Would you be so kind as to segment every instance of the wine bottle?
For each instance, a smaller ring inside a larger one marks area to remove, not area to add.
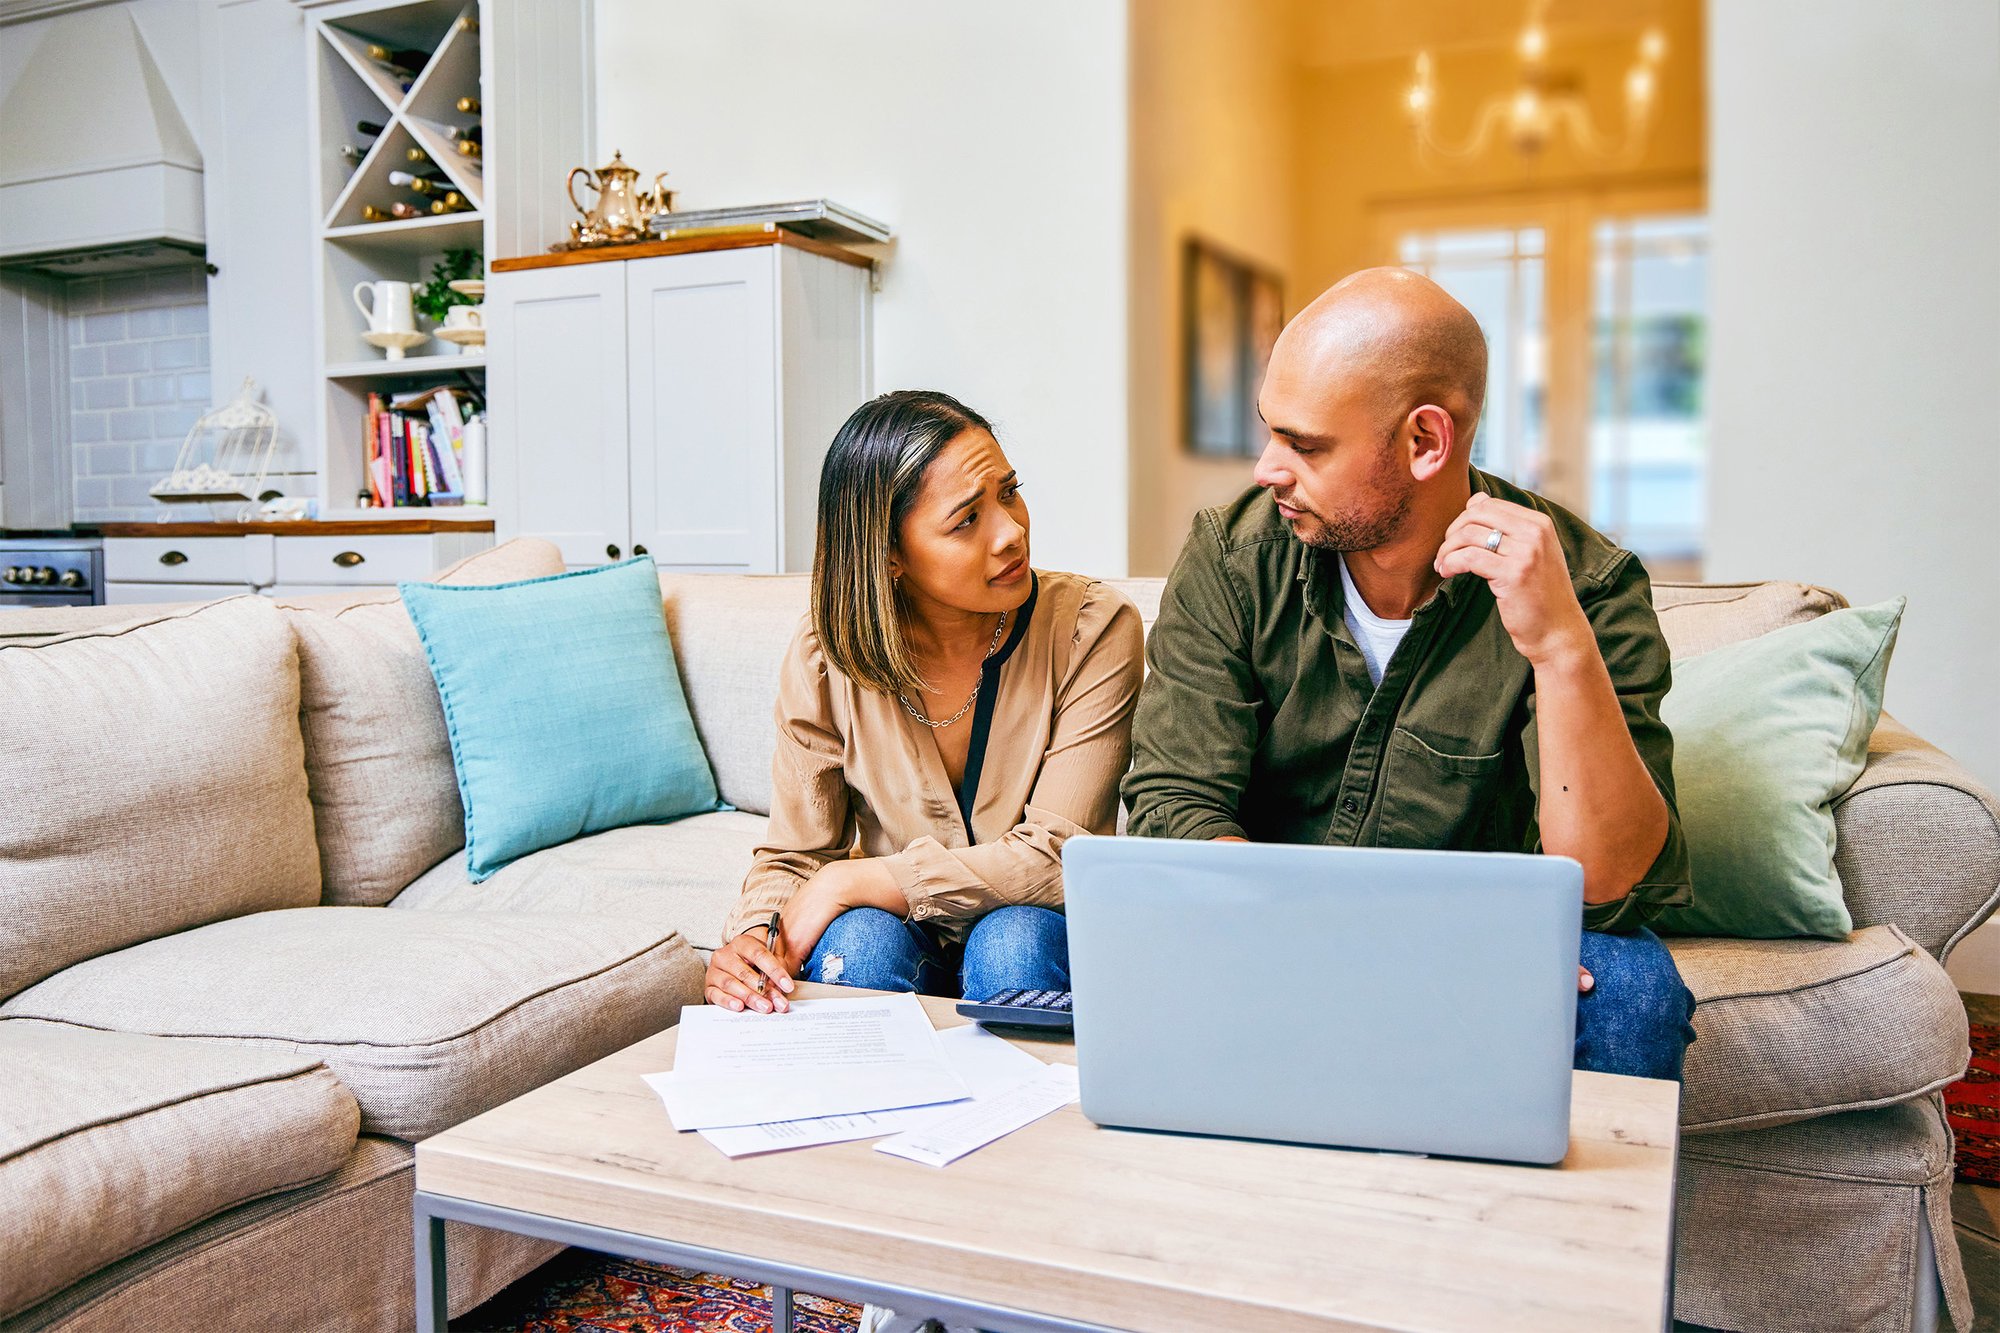
[[[356,129],[361,134],[373,138],[381,135],[385,128],[382,124],[366,120],[356,121]]]
[[[477,97],[465,96],[457,99],[456,108],[462,114],[478,114],[481,110],[481,103]]]
[[[358,164],[366,155],[367,149],[353,145],[342,145],[338,150],[339,156],[347,161]]]
[[[406,150],[406,161],[415,164],[430,163],[432,160],[424,149],[417,147],[412,147]]]
[[[480,124],[475,124],[465,127],[453,127],[451,132],[455,140],[483,143],[483,130]]]
[[[392,220],[392,214],[383,209],[371,204],[365,204],[361,209],[364,221],[372,223],[386,222]]]
[[[390,204],[390,211],[396,218],[403,219],[418,218],[424,216],[424,210],[414,205],[399,201]]]
[[[372,60],[396,74],[414,76],[430,61],[431,53],[415,49],[399,49],[376,43],[370,43],[367,47],[367,53]]]
[[[461,156],[473,158],[481,157],[482,147],[479,141],[470,139],[458,139],[456,143],[457,151]]]
[[[436,174],[420,176],[404,171],[391,171],[388,178],[391,184],[405,187],[418,194],[436,194],[451,188],[452,184],[448,177]]]
[[[470,210],[470,204],[463,196],[454,191],[433,201],[430,206],[430,213],[438,215]]]
[[[458,31],[470,33],[478,31],[479,24],[476,16],[466,15],[457,20],[456,27]]]

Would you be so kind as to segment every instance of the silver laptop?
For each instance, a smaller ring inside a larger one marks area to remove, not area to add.
[[[1066,842],[1063,856],[1077,1056],[1084,1114],[1102,1125],[1550,1164],[1567,1152],[1583,870],[1574,860],[1551,856],[1198,842],[1124,837],[1077,837]]]

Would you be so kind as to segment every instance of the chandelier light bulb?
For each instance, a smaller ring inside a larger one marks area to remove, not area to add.
[[[1430,89],[1419,83],[1408,90],[1407,99],[1408,107],[1411,112],[1421,116],[1428,110],[1430,101]]]
[[[1547,33],[1538,23],[1525,28],[1519,38],[1518,48],[1521,59],[1529,64],[1538,64],[1547,53]]]
[[[1641,37],[1640,48],[1640,57],[1648,66],[1656,66],[1663,60],[1667,49],[1666,37],[1658,28],[1648,28]]]
[[[1653,73],[1650,67],[1642,66],[1633,69],[1628,75],[1627,84],[1627,95],[1634,104],[1644,104],[1650,101],[1655,90],[1655,82]]]

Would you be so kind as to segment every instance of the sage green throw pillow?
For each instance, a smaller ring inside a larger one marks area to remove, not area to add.
[[[1664,912],[1654,925],[1663,932],[1758,938],[1801,936],[1845,938],[1853,927],[1834,864],[1835,832],[1832,805],[1858,778],[1881,710],[1885,680],[1905,601],[1898,600],[1835,612],[1673,664],[1673,684],[1660,710],[1674,737],[1674,770],[1678,808],[1691,856],[1693,902]]]

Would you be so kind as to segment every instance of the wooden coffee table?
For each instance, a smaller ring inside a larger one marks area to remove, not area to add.
[[[1003,1333],[1097,1330],[1661,1330],[1669,1320],[1679,1087],[1672,1083],[1579,1072],[1574,1079],[1571,1152],[1558,1168],[1534,1168],[1097,1128],[1072,1106],[941,1170],[889,1157],[862,1141],[730,1161],[696,1135],[676,1133],[641,1074],[671,1069],[677,1032],[668,1030],[416,1145],[417,1320],[420,1331],[445,1328],[443,1221],[449,1219],[773,1284],[776,1327],[789,1330],[791,1290],[882,1304]],[[1018,1043],[1045,1060],[1074,1061],[1067,1041],[1025,1039]],[[939,1028],[960,1024],[950,1000],[924,1001]],[[854,990],[802,986],[799,995],[855,995]]]

